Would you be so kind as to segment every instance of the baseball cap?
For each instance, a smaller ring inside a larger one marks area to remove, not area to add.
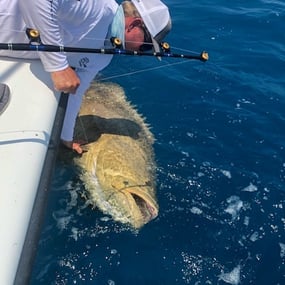
[[[155,52],[159,52],[160,48],[159,44],[170,30],[171,28],[171,20],[168,8],[166,5],[159,0],[130,0],[136,8],[140,15],[143,21],[151,40],[151,43]],[[119,38],[122,42],[123,47],[125,47],[125,20],[124,11],[122,5],[119,5],[110,28],[109,31],[109,37],[115,37]]]

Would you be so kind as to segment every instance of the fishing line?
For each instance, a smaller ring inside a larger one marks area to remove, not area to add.
[[[79,116],[78,119],[80,124],[83,131],[84,138],[86,143],[89,143],[88,136],[87,136],[85,127],[82,120],[81,116]]]
[[[171,45],[171,49],[174,50],[186,52],[192,53],[198,55],[200,54],[196,51],[191,50],[177,47]],[[85,39],[95,41],[100,41],[104,40],[101,38],[91,37],[89,37],[87,36],[83,38]],[[106,41],[110,43],[111,45],[111,41],[108,39],[103,39]],[[143,43],[146,44],[152,45],[151,43],[145,42]],[[131,41],[127,41],[130,43],[135,43],[137,42]]]
[[[187,49],[181,48],[173,46],[171,46],[171,49],[173,49],[177,50],[191,53],[196,54],[200,54],[196,52],[198,51],[194,51]]]
[[[131,72],[128,72],[123,74],[115,75],[100,79],[95,80],[100,82],[121,77],[125,77],[128,76],[145,72],[160,69],[176,65],[181,64],[189,63],[189,61],[180,61],[182,62],[178,62],[165,64],[164,65],[150,68],[147,68]]]

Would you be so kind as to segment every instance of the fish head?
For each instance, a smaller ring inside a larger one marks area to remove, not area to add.
[[[113,204],[113,208],[121,212],[122,221],[124,220],[133,227],[137,229],[142,227],[145,224],[157,217],[158,213],[158,205],[154,195],[155,191],[154,186],[149,180],[142,184],[137,184],[137,181],[133,181],[127,177],[114,177],[116,181],[114,179],[112,186],[113,196],[108,200]]]
[[[85,173],[89,176],[88,178],[83,178],[91,200],[102,212],[108,214],[115,220],[125,224],[129,224],[133,229],[138,229],[155,218],[157,217],[159,209],[157,202],[156,202],[154,185],[149,182],[145,182],[144,184],[136,184],[131,180],[126,177],[123,177],[119,175],[112,175],[112,179],[108,179],[108,186],[95,176],[90,177],[91,173]]]
[[[89,163],[84,163],[86,173],[89,177],[82,180],[86,182],[86,186],[92,201],[104,212],[112,216],[113,219],[128,224],[137,229],[141,227],[153,219],[158,215],[158,205],[156,201],[155,190],[155,178],[153,172],[154,166],[150,164],[144,152],[138,144],[128,137],[119,137],[112,139],[105,137],[100,140],[101,146],[97,144],[89,147],[89,151],[85,154],[88,158]]]

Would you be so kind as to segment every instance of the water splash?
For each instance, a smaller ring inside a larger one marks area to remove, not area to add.
[[[239,264],[238,266],[234,268],[231,272],[226,273],[222,272],[219,276],[219,280],[222,280],[227,283],[234,285],[238,285],[240,283],[240,279],[241,267]]]

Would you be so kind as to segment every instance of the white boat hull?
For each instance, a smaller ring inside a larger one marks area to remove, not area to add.
[[[0,82],[9,85],[11,96],[9,104],[5,111],[0,116],[0,231],[1,235],[0,242],[0,284],[8,285],[13,284],[26,235],[35,198],[37,191],[54,121],[60,94],[53,91],[49,74],[44,71],[39,60],[22,60],[16,59],[0,58]]]

